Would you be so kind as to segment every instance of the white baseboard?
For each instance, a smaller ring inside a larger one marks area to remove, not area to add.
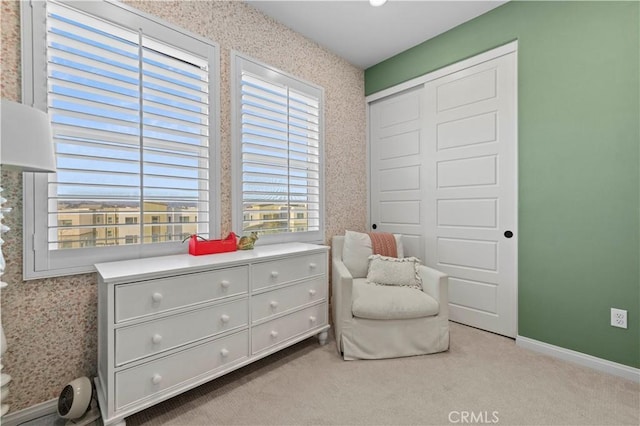
[[[546,343],[518,335],[516,338],[516,344],[520,347],[538,352],[557,358],[584,366],[600,371],[618,376],[635,382],[640,383],[640,369],[631,367],[626,365],[606,360],[586,354]]]
[[[17,426],[23,423],[45,416],[55,413],[57,413],[57,407],[58,399],[56,398],[26,408],[15,412],[10,412],[3,416],[1,420],[2,426]]]

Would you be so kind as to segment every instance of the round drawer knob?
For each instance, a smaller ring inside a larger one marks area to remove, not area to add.
[[[222,288],[226,288],[225,289],[229,287],[230,286],[230,282],[226,280],[222,280],[220,284]]]
[[[159,344],[162,340],[162,336],[158,334],[154,334],[152,338],[152,342],[155,344]]]
[[[276,278],[278,277],[279,273],[276,271],[272,271],[271,273],[271,277],[275,279]]]
[[[220,352],[221,356],[225,358],[229,355],[229,351],[225,348],[223,348]]]
[[[278,304],[278,302],[276,301],[271,301],[270,303],[270,307],[274,309],[277,308]]]
[[[223,314],[220,318],[223,323],[228,323],[230,319],[229,315]]]
[[[278,332],[274,330],[275,331],[271,331],[270,336],[273,338],[277,338],[278,334]]]
[[[154,294],[153,292],[152,298],[153,302],[158,303],[162,301],[163,297],[162,293],[156,292]]]
[[[309,295],[311,296],[315,296],[316,294],[316,290],[314,289],[310,289],[309,291]]]
[[[309,319],[311,323],[315,323],[316,321],[316,317],[314,316],[310,316]]]
[[[152,378],[152,383],[156,385],[162,382],[162,376],[158,374],[154,374]]]
[[[310,269],[315,269],[317,267],[316,263],[310,263],[309,266]]]

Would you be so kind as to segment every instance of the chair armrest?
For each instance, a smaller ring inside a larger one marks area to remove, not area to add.
[[[334,330],[337,342],[339,342],[344,323],[350,321],[352,317],[352,300],[353,278],[344,264],[340,259],[333,258],[332,263],[332,310]]]
[[[448,275],[435,269],[422,265],[418,266],[418,272],[422,280],[423,291],[437,300],[440,306],[440,315],[444,314],[448,317],[448,305],[449,301],[448,294]]]

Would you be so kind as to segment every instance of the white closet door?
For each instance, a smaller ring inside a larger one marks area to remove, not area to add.
[[[403,234],[403,243],[405,256],[416,256],[424,261],[424,202],[425,196],[423,171],[424,153],[422,131],[423,85],[383,99],[370,105],[369,113],[370,145],[370,214],[371,228],[377,231]]]
[[[511,337],[516,335],[517,311],[517,118],[516,53],[506,55],[425,83],[424,121],[426,197],[425,202],[425,235],[427,264],[449,274],[450,319],[455,321]]]

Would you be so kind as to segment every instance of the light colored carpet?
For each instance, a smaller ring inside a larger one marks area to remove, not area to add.
[[[451,323],[451,351],[438,354],[398,359],[366,361],[343,361],[338,357],[334,340],[321,348],[315,339],[310,339],[128,418],[127,426],[148,425],[393,425],[463,424],[464,411],[468,413],[466,419],[489,423],[506,425],[640,425],[640,384],[549,357],[517,347],[513,340],[457,324]]]

